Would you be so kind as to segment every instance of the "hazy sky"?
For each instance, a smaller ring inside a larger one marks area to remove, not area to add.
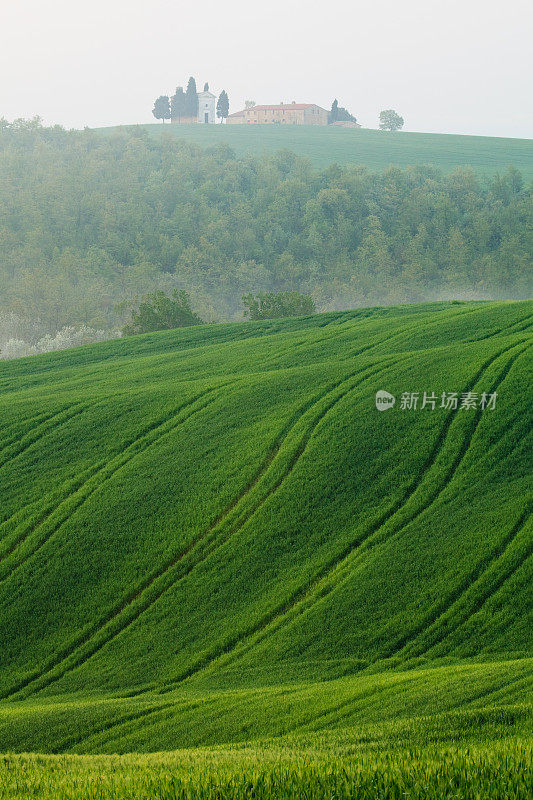
[[[0,0],[0,117],[41,116],[46,122],[78,127],[154,121],[151,112],[154,98],[185,84],[192,73],[201,87],[208,80],[213,91],[228,90],[232,112],[240,109],[248,98],[260,103],[287,101],[315,102],[328,109],[335,96],[367,127],[376,127],[379,110],[392,107],[404,116],[407,130],[531,137],[533,132],[532,73],[533,12],[531,0],[357,0],[305,0],[273,0],[260,4],[238,0],[191,0],[185,3],[161,0]]]

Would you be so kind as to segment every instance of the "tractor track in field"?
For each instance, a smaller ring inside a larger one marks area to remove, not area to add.
[[[0,569],[4,561],[34,533],[65,506],[64,512],[59,520],[53,521],[50,530],[40,537],[35,547],[27,552],[9,569],[0,574],[0,584],[7,579],[30,558],[38,552],[74,513],[78,511],[91,496],[116,475],[118,471],[130,463],[136,456],[141,454],[167,434],[172,432],[194,414],[206,407],[213,400],[209,399],[196,409],[195,405],[216,391],[220,387],[216,386],[203,391],[176,409],[162,421],[152,425],[130,443],[117,455],[107,462],[101,462],[82,473],[77,486],[75,481],[68,485],[66,497],[35,520],[29,527],[25,526],[20,536],[0,558]]]
[[[424,619],[415,629],[395,643],[394,647],[383,657],[390,657],[399,653],[411,644],[443,615],[453,605],[458,601],[476,580],[480,579],[486,571],[504,552],[526,522],[531,512],[531,506],[529,503],[518,521],[507,536],[500,543],[493,553],[488,562],[481,562],[471,574],[467,580],[463,581],[456,591],[449,596],[444,603],[439,604],[438,608]],[[482,418],[482,413],[478,408],[474,420],[474,426],[469,439],[465,441],[456,459],[456,463],[453,468],[453,472],[446,485],[451,482],[457,469],[466,456],[472,439]],[[489,391],[494,392],[506,378],[517,359],[528,349],[527,345],[511,357]],[[446,487],[445,485],[432,502],[434,502]]]
[[[85,734],[62,741],[54,748],[55,752],[64,753],[81,744],[86,745],[90,740],[103,734],[110,733],[121,726],[137,720],[145,720],[162,713],[167,713],[172,710],[176,712],[189,711],[215,704],[220,698],[220,693],[207,697],[203,696],[198,699],[187,700],[183,698],[165,701],[160,701],[158,705],[151,705],[139,711],[127,713],[118,719],[112,720],[100,727]],[[278,696],[287,694],[287,686],[280,689],[269,692],[269,697],[274,698]],[[157,724],[158,720],[149,719],[148,725]],[[298,691],[297,689],[290,689],[290,693]]]
[[[348,720],[356,714],[360,704],[381,693],[385,686],[377,683],[368,690],[350,698],[346,698],[340,703],[312,716],[294,727],[291,733],[311,725],[312,733],[330,726],[339,727],[338,722],[344,720]],[[501,690],[533,674],[533,671],[506,679],[497,687],[492,686],[483,692],[457,704],[447,711],[440,712],[445,714],[466,708],[472,703],[476,702],[480,699]],[[387,689],[394,687],[396,693],[398,686],[420,679],[415,670],[395,673],[396,682],[386,684]],[[388,674],[387,672],[377,673],[376,677],[380,674],[384,676]],[[332,719],[328,719],[332,714],[337,715]],[[344,713],[338,714],[339,710]]]
[[[376,364],[368,365],[351,373],[311,398],[291,416],[279,434],[253,478],[233,500],[197,538],[153,572],[102,619],[68,646],[48,660],[44,666],[29,675],[14,686],[0,694],[0,698],[12,698],[20,693],[26,696],[44,688],[86,661],[129,626],[154,604],[165,592],[185,577],[230,539],[264,504],[280,487],[296,466],[315,430],[334,405],[369,378],[390,366],[390,360],[384,360],[374,372],[370,371]],[[284,444],[299,421],[316,406],[322,405],[328,395],[335,395],[315,416],[310,425],[304,430],[292,455],[271,487],[264,490],[248,509],[245,504],[252,490],[268,477],[270,467],[282,449]],[[229,522],[229,530],[222,536],[217,530]],[[203,551],[195,558],[195,550],[203,546]],[[141,598],[148,591],[150,596]],[[236,519],[230,519],[234,511]],[[127,612],[126,619],[120,619]],[[239,505],[245,506],[240,512]]]
[[[455,613],[461,613],[460,605],[466,598],[466,594],[476,590],[476,585],[487,579],[487,575],[504,559],[509,549],[514,543],[529,520],[533,507],[531,501],[515,524],[492,552],[489,557],[479,564],[473,572],[464,580],[455,593],[448,598],[448,604],[435,618],[423,632],[427,636],[434,637],[430,644],[416,648],[416,639],[422,634],[418,633],[416,637],[405,645],[405,656],[410,657],[416,657],[427,653],[440,646],[458,628],[466,624],[519,569],[533,553],[533,537],[529,542],[522,553],[517,555],[497,579],[473,602],[470,610],[464,609],[458,620],[452,618],[453,628],[445,630],[440,630],[440,625],[447,614],[452,613],[455,605],[460,606]]]
[[[209,656],[204,656],[203,660],[184,671],[161,691],[171,691],[178,684],[211,665],[220,658],[224,658],[224,666],[239,657],[292,620],[292,615],[300,615],[307,612],[320,600],[340,586],[337,580],[329,586],[322,586],[338,570],[350,568],[345,562],[354,554],[365,554],[368,550],[385,539],[374,541],[385,524],[401,511],[418,489],[436,461],[455,417],[453,410],[447,418],[430,454],[414,482],[391,508],[381,516],[366,535],[353,542],[336,558],[329,561],[315,577],[310,585],[301,587],[279,606],[256,622],[248,631],[237,636]],[[450,483],[457,468],[462,461],[474,432],[466,440],[466,444],[455,458],[445,476],[443,483],[417,511],[392,532],[394,536],[430,507]],[[513,344],[498,352],[485,362],[465,387],[464,391],[468,391],[477,384],[487,369],[502,355],[518,345]],[[514,362],[524,350],[521,351],[511,358],[497,384],[504,378]]]
[[[41,425],[52,417],[69,409],[72,406],[68,405],[62,408],[59,412],[54,412],[54,414],[46,414],[45,411],[27,418],[25,421],[25,426]],[[20,440],[25,434],[9,434],[7,431],[22,423],[19,422],[9,426],[9,427],[5,432],[4,438],[0,441],[0,454],[6,449]]]
[[[141,710],[133,711],[115,720],[111,720],[107,723],[97,728],[92,730],[88,733],[66,739],[61,741],[53,747],[52,752],[59,753],[64,753],[72,748],[97,736],[104,734],[108,731],[121,726],[159,713],[164,712],[177,705],[176,701],[170,701],[157,705],[152,705]]]
[[[229,662],[235,657],[239,657],[272,633],[268,628],[274,624],[276,631],[285,624],[287,615],[293,613],[301,614],[307,612],[313,605],[338,587],[338,583],[313,595],[320,583],[327,580],[335,570],[340,568],[345,560],[363,545],[367,546],[363,552],[367,552],[369,538],[377,535],[382,527],[405,505],[418,488],[426,474],[435,462],[450,427],[455,417],[453,411],[449,416],[421,473],[415,484],[393,509],[381,518],[370,534],[343,552],[340,558],[328,563],[315,578],[311,586],[300,589],[273,612],[262,618],[247,632],[236,637],[223,648],[217,648],[216,653],[203,657],[202,661],[182,672],[169,686],[165,686],[161,691],[171,691],[175,686],[211,665],[215,661],[227,655]],[[464,454],[461,452],[454,460],[441,488],[417,512],[394,531],[394,535],[420,516],[437,498],[448,485],[468,448],[471,436],[467,440]],[[513,344],[498,352],[485,362],[463,390],[467,391],[475,386],[489,366],[506,352],[517,346]],[[514,362],[524,350],[522,350],[510,359],[501,380],[505,377]],[[296,608],[300,603],[304,603],[308,598],[312,601],[302,609]],[[254,638],[259,633],[263,634],[258,640]],[[240,647],[246,642],[244,652]],[[254,636],[253,642],[246,641]]]
[[[466,340],[469,343],[473,343],[481,341],[501,335],[501,334],[510,335],[516,334],[526,330],[533,324],[533,314],[529,314],[524,317],[498,329],[488,334],[478,337]],[[515,330],[511,330],[522,323],[527,323]]]
[[[26,512],[26,508],[37,505],[39,501],[35,501],[4,520],[0,524],[0,530],[5,527],[16,517],[20,518],[12,532],[4,535],[2,540],[11,539],[17,528],[22,528],[13,544],[3,547],[0,542],[0,564],[8,556],[38,527],[52,515],[63,502],[74,493],[78,491],[97,473],[112,461],[122,456],[125,450],[136,447],[140,440],[151,434],[157,429],[167,424],[177,415],[182,412],[189,403],[195,402],[204,394],[202,393],[157,421],[142,429],[138,435],[124,443],[119,451],[104,460],[100,460],[72,478],[67,479],[55,490],[47,495],[49,500],[45,508],[41,509],[37,518],[27,519],[31,512]],[[229,382],[225,382],[212,389],[227,386]],[[4,579],[0,573],[0,582]]]
[[[464,705],[465,710],[470,710],[470,706],[482,699],[485,699],[507,688],[512,685],[522,681],[527,682],[533,678],[533,669],[532,669],[522,674],[516,676],[496,687],[492,686],[480,692],[472,698],[469,699]],[[476,705],[475,707],[471,710],[476,710]]]
[[[354,712],[354,706],[356,706],[362,701],[366,701],[370,698],[378,694],[383,690],[383,686],[377,683],[363,692],[351,697],[345,697],[341,702],[324,709],[317,713],[309,715],[291,728],[290,733],[298,732],[311,725],[311,731],[314,732],[325,728],[332,723],[335,724],[340,719],[351,716]],[[403,677],[397,683],[404,683],[413,679],[411,675]],[[332,720],[324,719],[337,714],[342,710],[346,711]],[[322,724],[317,725],[318,721]]]
[[[63,661],[73,655],[76,649],[88,643],[93,636],[95,636],[105,628],[111,621],[122,613],[126,608],[137,600],[143,592],[149,588],[161,577],[187,556],[191,550],[196,546],[197,542],[195,542],[184,552],[175,557],[170,564],[166,564],[164,569],[156,574],[151,576],[134,594],[129,596],[126,601],[121,604],[119,608],[114,610],[104,621],[99,623],[97,628],[92,630],[89,634],[85,634],[83,641],[77,640],[75,645],[69,648],[69,652],[64,655],[64,650],[60,657],[56,657],[52,665],[49,661],[45,668],[37,673],[33,673],[33,677],[29,677],[3,695],[4,697],[12,696],[20,692],[24,689],[29,688],[32,683],[37,682],[43,685],[33,688],[30,694],[43,688],[58,679],[63,674],[75,668],[89,658],[109,641],[121,632],[150,607],[175,581],[171,581],[170,586],[164,586],[161,590],[156,592],[153,600],[150,600],[138,610],[136,614],[130,616],[125,625],[112,632],[103,642],[98,642],[91,652],[86,655],[75,660],[74,663],[66,665],[65,669],[59,674],[49,675],[47,679],[43,680],[47,673],[51,671]],[[261,478],[261,473],[244,492],[212,525],[209,530],[210,532],[241,502]],[[225,649],[216,654],[213,658],[204,663],[186,671],[188,673],[183,675],[171,683],[173,685],[180,682],[201,669],[205,668],[209,663],[227,652]],[[266,500],[273,493],[279,488],[280,482],[279,485],[275,485],[270,493],[266,494],[265,498],[260,501],[257,507],[253,508],[250,514],[246,515],[243,520],[237,520],[237,529],[243,526],[248,520]],[[212,546],[208,547],[207,552],[201,556],[200,560],[195,563],[181,576],[175,580],[179,580],[190,572],[197,564],[202,563],[218,546],[215,541]],[[494,356],[481,369],[480,374],[498,357],[511,347],[507,348]],[[400,508],[395,508],[379,526],[380,527]],[[268,625],[273,620],[268,620],[260,625],[260,630]],[[280,444],[270,458],[270,463],[274,458],[282,444]],[[393,338],[405,332],[403,330],[388,338]],[[380,342],[363,349],[370,349],[382,343]],[[295,463],[300,458],[301,452],[296,454]],[[230,529],[229,536],[232,536],[235,531]],[[284,615],[290,611],[289,607],[285,612],[280,612]],[[298,601],[297,597],[295,602],[291,603],[291,608]],[[229,649],[237,648],[238,642]],[[294,464],[289,469],[288,475],[292,470]],[[411,494],[418,488],[416,485]],[[354,373],[351,378],[360,373]],[[329,406],[325,412],[326,414],[331,406]],[[268,469],[269,463],[263,469]],[[226,537],[222,543],[224,543],[229,537]],[[309,594],[309,589],[307,589],[305,594]],[[366,366],[361,372],[370,367]],[[477,382],[477,375],[473,383]],[[253,631],[252,634],[246,634],[245,636],[253,635]],[[356,547],[360,546],[358,541]],[[304,450],[307,442],[303,446]],[[442,439],[441,435],[438,440]],[[406,498],[405,502],[410,498]],[[334,391],[334,388],[329,390]],[[335,569],[336,565],[332,567]]]
[[[325,335],[320,335],[310,343],[308,338],[291,345],[287,352],[294,351],[303,346],[311,347],[329,341],[349,332],[350,328],[344,327],[350,323],[366,322],[373,317],[369,314],[364,317],[357,315],[339,322],[337,318],[317,327],[315,330],[318,333],[325,328],[334,325],[335,329],[330,331]],[[412,320],[398,329],[393,333],[373,343],[350,352],[344,360],[351,359],[372,350],[377,347],[390,342],[401,337],[413,329],[413,322]],[[455,314],[448,315],[446,321],[454,320],[468,314],[477,313],[483,310],[479,308],[469,309],[460,311]],[[435,326],[442,324],[442,319],[431,323]],[[495,333],[499,334],[502,329],[500,329]],[[497,335],[493,332],[490,336]]]
[[[20,455],[50,432],[55,430],[82,413],[90,407],[90,403],[77,403],[49,416],[31,432],[19,438],[13,443],[4,447],[0,452],[0,469],[15,458]]]

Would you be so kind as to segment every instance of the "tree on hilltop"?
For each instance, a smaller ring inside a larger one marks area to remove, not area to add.
[[[221,122],[228,117],[229,111],[229,99],[227,94],[225,90],[222,90],[217,102],[216,111],[217,115],[221,120]]]
[[[331,109],[328,115],[328,124],[332,124],[335,122],[340,121],[357,122],[357,120],[345,107],[339,106],[337,98],[332,103]]]
[[[186,106],[186,96],[182,86],[176,88],[176,90],[170,101],[171,105],[171,119],[180,122],[182,117],[185,116]]]
[[[188,83],[186,93],[186,111],[185,116],[197,119],[199,107],[198,95],[195,78],[190,77]]]
[[[171,115],[169,97],[167,96],[160,96],[155,102],[152,112],[155,118],[163,121],[163,124],[166,119],[170,119]]]
[[[380,112],[379,119],[379,128],[382,130],[396,131],[401,129],[404,124],[404,120],[396,111],[389,109]]]
[[[203,90],[204,92],[208,92],[209,90],[209,83],[207,82],[205,82]]]

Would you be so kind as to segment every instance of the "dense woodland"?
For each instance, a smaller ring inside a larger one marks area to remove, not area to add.
[[[125,308],[147,291],[187,290],[194,310],[209,321],[242,318],[242,295],[267,291],[297,291],[311,294],[318,310],[447,298],[521,298],[531,294],[533,236],[532,189],[513,168],[487,182],[465,168],[445,177],[431,167],[391,168],[382,173],[370,173],[365,168],[332,166],[320,172],[291,152],[237,158],[226,146],[205,150],[169,137],[154,139],[142,127],[111,134],[40,127],[39,121],[0,124],[0,343],[10,338],[34,342],[69,325],[110,332],[124,322]]]

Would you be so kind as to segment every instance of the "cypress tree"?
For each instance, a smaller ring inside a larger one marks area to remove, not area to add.
[[[222,120],[228,117],[229,111],[229,99],[227,94],[225,90],[222,90],[217,102],[216,112],[218,117]]]
[[[171,99],[171,119],[180,122],[182,117],[186,116],[186,96],[182,86],[176,88],[176,90]]]
[[[198,114],[198,97],[196,83],[194,78],[190,76],[188,83],[186,93],[186,109],[185,116],[197,119]]]

